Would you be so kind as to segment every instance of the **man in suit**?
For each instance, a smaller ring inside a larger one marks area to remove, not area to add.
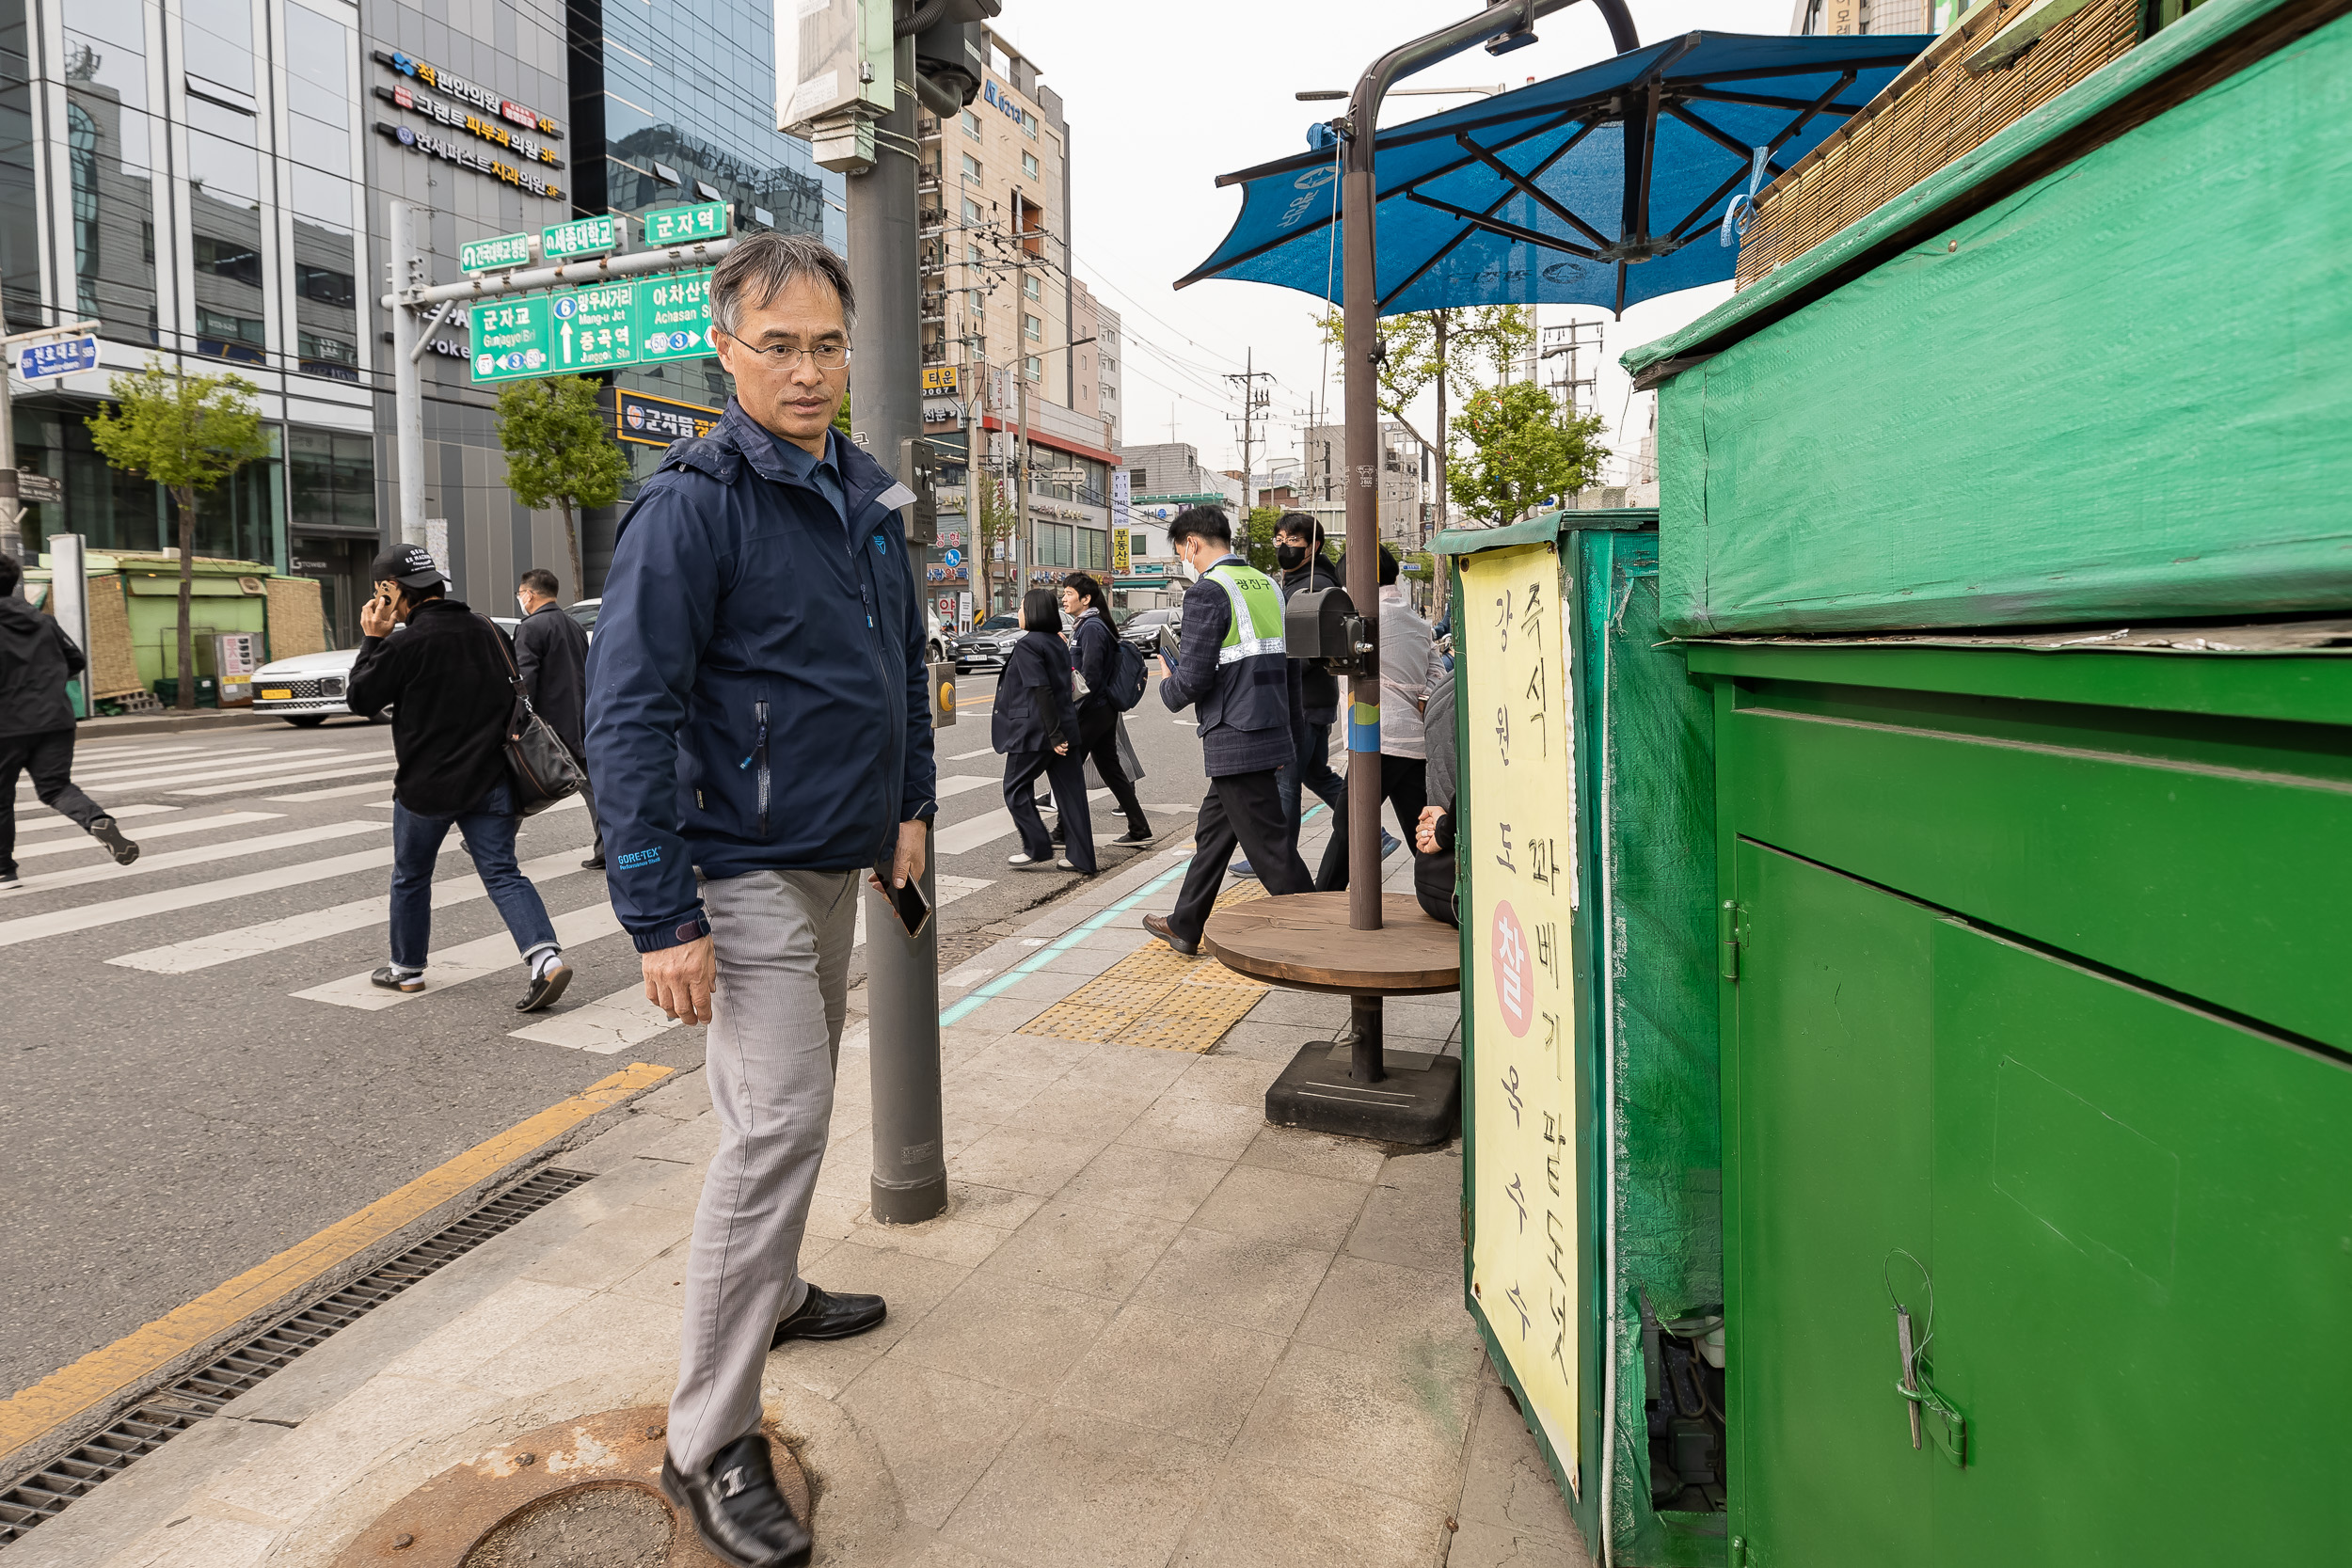
[[[546,721],[580,767],[580,794],[596,833],[591,856],[581,863],[584,869],[605,870],[604,842],[584,752],[587,631],[557,604],[558,581],[549,570],[535,567],[522,574],[516,596],[522,618],[513,635],[518,671],[535,712]]]
[[[1277,774],[1295,754],[1293,720],[1297,674],[1285,655],[1280,594],[1273,581],[1232,550],[1231,523],[1220,509],[1203,506],[1184,509],[1168,526],[1171,546],[1199,575],[1184,598],[1179,657],[1161,684],[1162,700],[1172,712],[1194,706],[1210,789],[1196,821],[1196,852],[1170,916],[1146,916],[1143,927],[1183,955],[1194,955],[1236,844],[1247,852],[1270,895],[1310,892],[1311,883],[1283,814]]]

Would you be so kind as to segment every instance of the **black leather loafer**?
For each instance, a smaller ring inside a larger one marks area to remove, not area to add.
[[[802,1307],[779,1323],[771,1338],[771,1349],[778,1348],[790,1339],[832,1340],[852,1337],[879,1325],[886,1317],[886,1304],[880,1295],[828,1292],[811,1283]]]
[[[660,1481],[661,1490],[676,1509],[691,1517],[703,1545],[721,1560],[739,1568],[800,1568],[811,1560],[812,1540],[809,1531],[796,1519],[775,1481],[766,1439],[759,1433],[753,1433],[729,1444],[716,1454],[702,1476],[690,1478],[681,1473],[665,1453]]]

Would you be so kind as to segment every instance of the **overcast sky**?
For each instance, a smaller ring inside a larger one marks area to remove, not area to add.
[[[1045,82],[1062,95],[1071,127],[1074,253],[1078,273],[1121,314],[1127,347],[1120,372],[1124,439],[1133,444],[1171,438],[1192,442],[1212,468],[1238,467],[1237,391],[1222,378],[1254,350],[1256,368],[1273,371],[1274,458],[1298,455],[1298,430],[1311,401],[1337,404],[1341,388],[1312,325],[1320,303],[1309,294],[1262,284],[1209,280],[1177,293],[1170,285],[1216,248],[1239,211],[1240,191],[1214,187],[1216,176],[1305,150],[1307,127],[1343,106],[1296,103],[1297,89],[1347,87],[1378,53],[1474,9],[1474,0],[1186,0],[1179,5],[1120,0],[1006,0],[996,27],[1041,66]],[[1406,85],[1520,84],[1574,70],[1613,53],[1605,24],[1590,5],[1576,5],[1539,24],[1540,42],[1498,59],[1476,49],[1423,71]],[[1730,293],[1728,283],[1651,300],[1606,325],[1599,405],[1613,430],[1622,417],[1632,427],[1620,445],[1629,453],[1648,421],[1648,396],[1631,398],[1616,356],[1698,316]],[[1629,0],[1645,43],[1691,29],[1785,34],[1789,0]],[[1384,125],[1455,107],[1469,99],[1409,97],[1389,101]],[[1546,306],[1542,323],[1609,319],[1604,309]]]

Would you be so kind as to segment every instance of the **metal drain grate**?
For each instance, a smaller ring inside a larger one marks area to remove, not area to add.
[[[125,1415],[72,1450],[0,1490],[0,1547],[18,1539],[182,1432],[204,1419],[327,1338],[421,1279],[588,1180],[587,1173],[550,1168],[539,1171],[377,1269],[232,1347],[200,1370],[150,1395]]]

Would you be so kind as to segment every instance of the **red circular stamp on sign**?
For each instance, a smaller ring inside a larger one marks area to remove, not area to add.
[[[1490,948],[1496,988],[1502,1017],[1514,1036],[1525,1036],[1532,1019],[1533,965],[1525,934],[1508,901],[1498,901],[1490,934]]]

